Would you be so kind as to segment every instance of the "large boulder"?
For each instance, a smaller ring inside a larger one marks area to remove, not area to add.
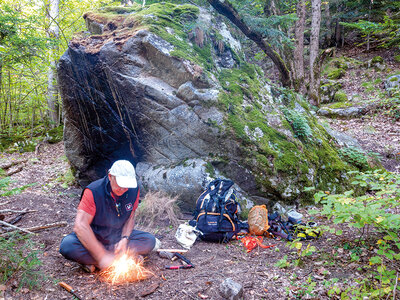
[[[65,117],[64,136],[66,154],[82,185],[103,176],[114,160],[125,158],[136,164],[139,179],[144,189],[164,190],[178,195],[188,209],[209,180],[217,175],[232,179],[248,198],[260,202],[282,200],[289,202],[311,198],[304,191],[304,187],[314,186],[321,189],[339,191],[349,184],[345,172],[353,167],[340,159],[330,136],[309,111],[308,103],[291,91],[279,89],[268,83],[260,69],[246,62],[239,43],[230,32],[229,25],[219,22],[208,12],[191,5],[178,5],[167,3],[158,3],[143,7],[135,6],[128,8],[108,8],[104,11],[85,15],[88,26],[94,33],[81,33],[72,40],[58,67],[59,79]]]

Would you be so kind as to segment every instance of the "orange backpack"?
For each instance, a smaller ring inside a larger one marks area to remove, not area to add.
[[[248,215],[248,220],[249,230],[250,234],[259,236],[264,235],[264,233],[268,230],[270,226],[268,224],[268,212],[265,205],[259,205],[252,207]]]

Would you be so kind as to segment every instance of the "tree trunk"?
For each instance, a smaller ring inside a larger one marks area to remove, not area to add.
[[[325,23],[327,32],[326,33],[326,45],[327,47],[331,47],[332,45],[332,36],[331,21],[330,10],[329,1],[326,1],[325,4]]]
[[[280,72],[282,85],[286,87],[292,87],[292,84],[289,71],[285,63],[282,59],[277,52],[275,52],[267,42],[263,39],[262,35],[254,31],[244,22],[235,9],[227,0],[223,1],[217,0],[207,0],[214,8],[217,12],[226,17],[242,31],[244,35],[256,43],[273,62]]]
[[[319,89],[320,85],[320,70],[317,58],[319,51],[319,39],[321,16],[321,0],[311,0],[312,10],[311,30],[310,49],[310,86],[309,93],[311,104],[319,107],[320,101]]]
[[[56,62],[53,57],[53,49],[50,49],[49,53],[50,65],[48,69],[48,87],[47,96],[48,112],[50,119],[52,128],[57,127],[59,124],[60,120],[58,112],[58,88],[56,72]],[[47,37],[52,38],[59,39],[59,29],[57,21],[59,14],[59,0],[49,0],[49,8],[47,11],[47,16],[50,23],[49,28],[47,32]]]
[[[306,13],[305,4],[304,0],[299,0],[297,4],[297,20],[295,26],[295,38],[294,61],[294,82],[295,88],[303,94],[305,93],[304,70],[304,37],[305,19]]]

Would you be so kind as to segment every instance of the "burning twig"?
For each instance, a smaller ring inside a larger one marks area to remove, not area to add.
[[[143,280],[148,278],[154,274],[143,266],[143,261],[139,260],[134,254],[127,252],[117,257],[114,261],[110,267],[100,273],[101,278],[105,281],[115,285]]]

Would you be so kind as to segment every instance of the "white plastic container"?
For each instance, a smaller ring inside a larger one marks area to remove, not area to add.
[[[302,222],[303,215],[294,210],[292,210],[288,212],[288,221],[294,224],[298,224]]]

